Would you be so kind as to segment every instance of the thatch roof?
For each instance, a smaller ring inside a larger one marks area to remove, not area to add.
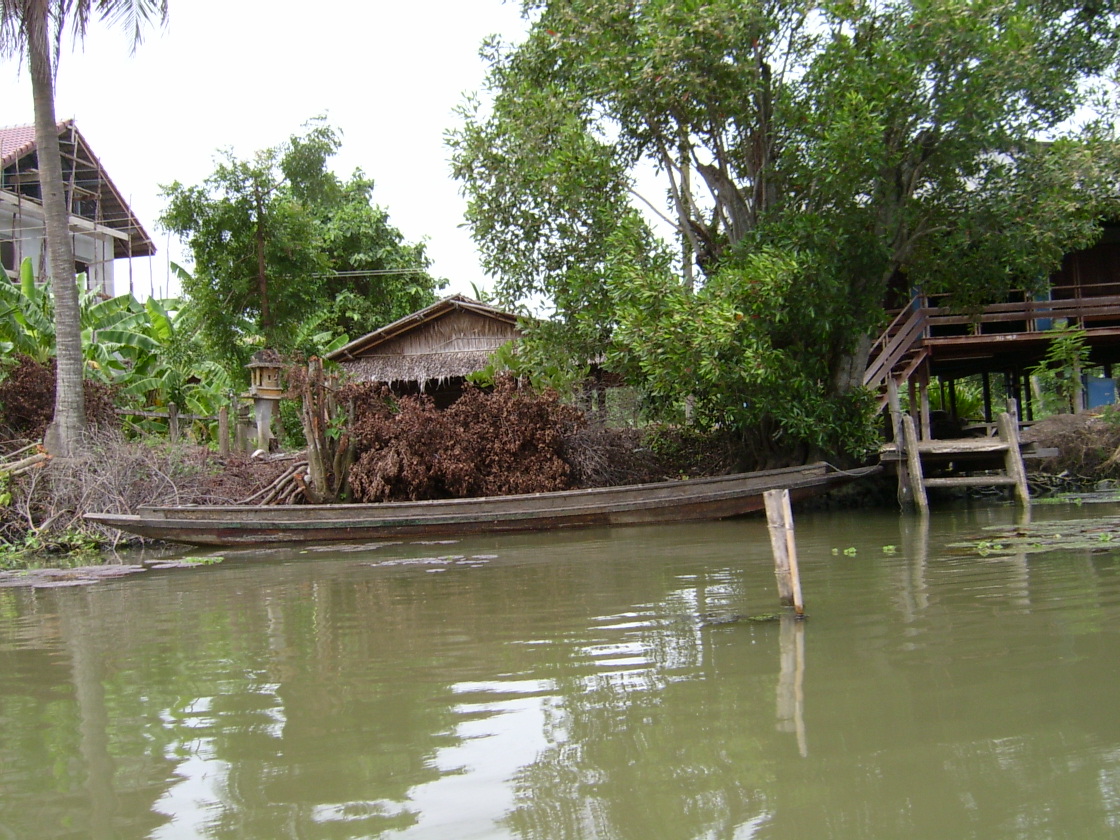
[[[486,367],[493,351],[486,350],[403,355],[372,355],[344,363],[345,369],[361,380],[393,384],[407,382],[423,383],[431,381],[443,382],[450,379],[465,377]]]
[[[422,389],[427,381],[441,382],[462,377],[486,367],[493,352],[506,343],[519,337],[516,315],[461,295],[453,295],[362,337],[328,354],[327,358],[336,361],[361,380],[391,383],[417,383]]]

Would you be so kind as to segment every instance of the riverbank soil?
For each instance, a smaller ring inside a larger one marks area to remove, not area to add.
[[[1048,477],[1067,485],[1074,484],[1083,487],[1090,487],[1105,480],[1120,480],[1120,412],[1110,409],[1099,413],[1063,414],[1052,415],[1025,428],[1021,435],[1024,443],[1033,443],[1037,450],[1056,449],[1058,454],[1052,457],[1027,460],[1027,468],[1032,480],[1044,484]]]

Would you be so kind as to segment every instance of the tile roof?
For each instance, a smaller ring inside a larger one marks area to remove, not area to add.
[[[0,127],[0,167],[4,167],[15,160],[31,151],[35,144],[35,133],[34,126],[11,126],[9,127]],[[59,126],[61,133],[64,124]]]

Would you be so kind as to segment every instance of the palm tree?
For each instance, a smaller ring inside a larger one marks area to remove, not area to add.
[[[82,382],[83,366],[78,288],[73,280],[75,264],[68,228],[69,217],[62,171],[54,96],[55,75],[64,33],[70,31],[76,40],[83,39],[91,17],[122,25],[131,33],[133,49],[141,42],[143,25],[154,20],[167,21],[167,0],[0,0],[0,53],[26,57],[31,78],[35,119],[35,130],[46,231],[49,270],[55,293],[57,379],[53,434],[48,432],[47,447],[57,454],[68,455],[80,448],[85,424]]]

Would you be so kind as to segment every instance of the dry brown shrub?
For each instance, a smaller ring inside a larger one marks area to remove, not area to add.
[[[644,431],[633,428],[610,428],[601,423],[592,422],[568,432],[563,439],[562,456],[571,468],[574,486],[584,488],[625,485],[660,481],[667,477],[665,465],[648,446]],[[671,471],[667,474],[676,477]]]
[[[554,390],[538,394],[519,389],[513,377],[500,378],[491,392],[471,387],[446,411],[453,434],[446,481],[454,496],[471,496],[545,492],[568,489],[572,486],[571,469],[561,455],[565,433],[585,425],[583,411],[561,402]]]
[[[15,439],[40,440],[53,416],[55,395],[55,363],[53,359],[47,364],[43,365],[22,354],[0,383],[0,435]],[[84,386],[86,424],[91,428],[110,429],[119,428],[119,421],[115,413],[112,390],[109,386],[86,380]]]
[[[394,398],[386,387],[363,383],[345,386],[344,399],[350,400],[352,415],[351,431],[355,441],[357,457],[350,470],[350,486],[357,499],[364,501],[413,500],[447,497],[448,493],[441,486],[438,473],[441,451],[448,435],[443,413],[438,411],[427,396]]]
[[[365,501],[412,500],[544,492],[571,488],[571,469],[561,456],[565,434],[585,422],[581,411],[562,403],[554,393],[536,394],[519,389],[515,381],[506,377],[491,392],[471,387],[450,408],[439,412],[428,397],[394,397],[383,387],[360,384],[346,386],[342,399],[352,403],[352,429],[359,454],[350,474],[351,485],[358,498]]]

